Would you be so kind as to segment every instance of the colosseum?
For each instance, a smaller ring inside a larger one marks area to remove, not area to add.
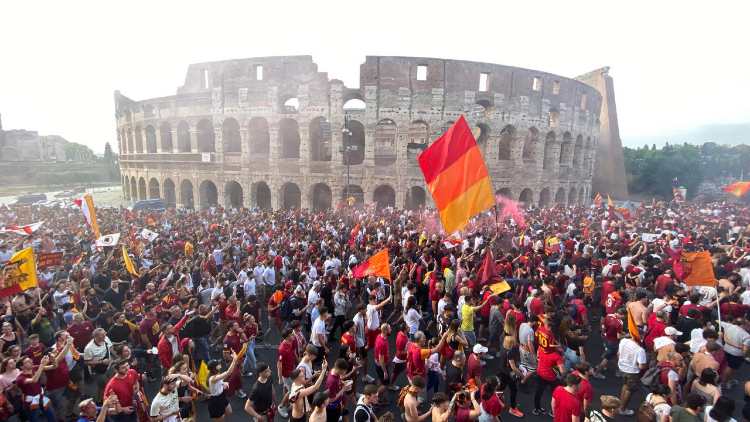
[[[124,199],[163,198],[168,204],[185,207],[206,207],[214,205],[237,207],[328,209],[347,199],[361,203],[414,208],[431,203],[415,157],[462,113],[473,126],[497,192],[531,205],[580,204],[590,201],[595,170],[603,172],[604,183],[624,183],[621,145],[617,131],[612,84],[605,67],[576,80],[538,71],[493,64],[429,58],[370,56],[360,66],[360,88],[352,88],[320,71],[309,55],[243,59],[189,65],[184,85],[172,96],[134,101],[115,91],[115,100]]]

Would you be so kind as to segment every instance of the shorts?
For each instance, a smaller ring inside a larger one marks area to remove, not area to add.
[[[604,359],[609,360],[613,359],[617,354],[618,353],[618,349],[619,343],[616,341],[614,342],[606,340],[604,342]]]
[[[226,397],[226,393],[222,391],[222,394],[217,396],[210,396],[208,402],[208,411],[210,418],[218,418],[223,417],[226,411],[226,408],[229,403],[228,399]]]
[[[735,370],[739,369],[741,367],[744,360],[744,356],[735,356],[728,353],[725,353],[726,358],[728,366],[732,369]]]
[[[623,373],[624,378],[624,382],[630,392],[636,391],[639,388],[641,375],[639,373],[637,374]]]

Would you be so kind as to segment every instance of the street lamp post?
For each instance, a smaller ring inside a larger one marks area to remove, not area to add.
[[[346,185],[344,191],[344,199],[348,202],[349,198],[350,176],[350,151],[352,150],[351,139],[352,132],[348,129],[349,116],[345,114],[344,119],[344,126],[342,130],[343,140],[343,145],[342,149],[346,166]]]

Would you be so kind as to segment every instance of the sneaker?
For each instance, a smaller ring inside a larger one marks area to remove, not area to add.
[[[524,414],[520,409],[516,408],[510,408],[509,411],[510,414],[518,418],[523,418],[524,416]]]
[[[538,409],[536,408],[532,410],[532,415],[537,416],[539,416],[545,413],[545,410],[543,409]]]
[[[400,391],[400,387],[396,385],[392,385],[388,386],[388,388],[390,391],[395,391],[393,392]]]
[[[248,396],[246,394],[243,390],[239,390],[237,393],[237,397],[240,399],[244,399]]]
[[[372,383],[376,380],[373,377],[368,374],[365,378],[368,383]]]
[[[488,353],[489,354],[485,354],[484,359],[487,360],[492,360],[496,357],[494,356],[493,355]]]
[[[623,416],[630,416],[634,415],[634,410],[630,409],[620,409],[618,413]]]
[[[284,419],[286,419],[290,416],[289,415],[288,411],[284,408],[280,406],[278,406],[277,409],[279,416],[280,416]]]
[[[243,378],[244,377],[252,377],[253,373],[249,371],[242,373]]]
[[[606,376],[600,372],[594,372],[592,376],[597,379],[601,380],[605,380],[606,378]]]

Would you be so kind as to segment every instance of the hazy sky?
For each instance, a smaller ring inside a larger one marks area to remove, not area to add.
[[[42,134],[58,134],[102,152],[105,141],[116,142],[113,93],[116,89],[135,100],[176,94],[189,63],[259,56],[304,54],[312,55],[321,70],[353,87],[359,84],[358,70],[366,55],[404,55],[473,60],[537,69],[571,77],[608,65],[614,77],[622,140],[668,133],[706,124],[750,121],[749,1],[646,1],[444,1],[384,0],[362,1],[143,1],[24,1],[2,2],[0,6],[0,111],[5,129],[24,128],[37,130]]]

